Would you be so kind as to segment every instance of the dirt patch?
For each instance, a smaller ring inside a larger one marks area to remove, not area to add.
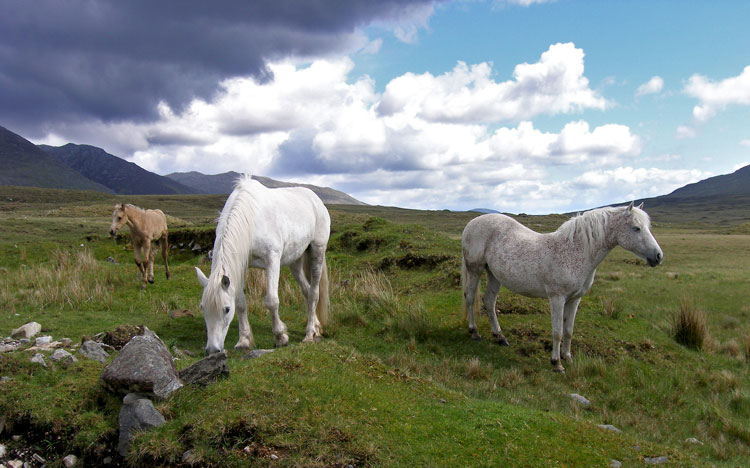
[[[426,267],[427,268],[433,268],[444,262],[453,258],[452,256],[448,255],[425,254],[421,254],[409,252],[402,256],[398,257],[386,257],[382,259],[379,265],[380,269],[387,269],[394,265],[402,269],[408,270]]]

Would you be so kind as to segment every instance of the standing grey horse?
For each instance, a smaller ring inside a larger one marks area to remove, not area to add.
[[[661,263],[664,254],[650,231],[650,219],[640,206],[635,208],[632,202],[628,207],[594,209],[570,219],[553,233],[541,234],[531,230],[509,217],[501,214],[490,214],[479,216],[468,223],[462,234],[462,284],[465,307],[468,313],[469,331],[474,339],[481,339],[476,327],[474,311],[478,304],[477,289],[481,272],[487,270],[488,284],[483,300],[493,333],[499,345],[509,345],[497,321],[495,305],[501,284],[512,291],[530,297],[549,298],[553,340],[551,362],[557,372],[565,371],[560,361],[562,340],[562,359],[572,360],[570,349],[576,313],[582,296],[588,292],[593,283],[596,269],[612,249],[618,245],[644,259],[652,267]]]

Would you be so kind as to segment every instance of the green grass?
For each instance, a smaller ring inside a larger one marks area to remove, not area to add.
[[[669,466],[744,466],[750,457],[750,379],[748,355],[750,306],[746,294],[750,237],[741,230],[662,224],[655,218],[655,234],[665,253],[665,264],[653,270],[622,249],[614,250],[600,268],[593,289],[581,302],[573,343],[574,359],[563,376],[550,371],[551,332],[546,301],[523,298],[502,290],[498,303],[500,323],[512,346],[494,345],[486,316],[477,321],[485,341],[471,341],[462,315],[458,276],[460,232],[473,213],[429,212],[378,207],[330,207],[333,224],[328,256],[331,278],[332,321],[321,344],[301,346],[305,324],[302,297],[287,271],[281,279],[281,316],[289,328],[291,347],[249,362],[230,350],[230,377],[204,388],[187,388],[157,406],[169,421],[164,427],[139,435],[127,460],[134,465],[174,466],[185,460],[206,466],[607,466],[611,458],[623,461],[623,466],[642,466],[643,457],[669,455]],[[201,259],[184,250],[169,257],[173,278],[167,282],[159,259],[155,265],[156,283],[141,291],[131,252],[106,236],[113,197],[87,198],[77,192],[25,190],[6,201],[8,194],[0,193],[0,335],[32,319],[41,323],[46,334],[78,340],[121,324],[144,324],[158,333],[168,345],[202,353],[206,332],[198,306],[200,291],[193,268]],[[97,383],[102,364],[83,360],[70,368],[44,370],[28,361],[28,352],[0,354],[0,373],[13,379],[0,384],[0,414],[52,461],[71,451],[93,466],[113,451],[120,400]],[[201,228],[211,223],[223,201],[220,197],[173,196],[125,200],[148,207],[160,207],[187,226]],[[706,314],[707,336],[700,351],[682,346],[673,339],[672,320],[686,298]],[[262,304],[259,276],[252,273],[249,280],[250,320],[259,348],[273,347],[270,320]],[[518,216],[531,228],[548,231],[558,226],[564,217]],[[568,393],[581,393],[593,402],[586,410],[570,400]],[[171,320],[169,312],[190,308],[196,316]],[[232,325],[225,345],[229,350],[237,340],[237,326]],[[624,431],[620,435],[600,430],[597,424],[613,424]],[[697,437],[704,445],[685,444],[687,437]],[[199,358],[177,361],[181,369]]]

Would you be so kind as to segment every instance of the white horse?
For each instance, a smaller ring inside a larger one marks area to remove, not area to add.
[[[644,259],[652,267],[661,263],[664,254],[650,231],[650,220],[647,214],[632,203],[628,207],[594,209],[567,220],[556,232],[541,234],[533,231],[507,216],[499,214],[486,214],[473,219],[466,226],[462,235],[462,283],[465,309],[468,313],[469,331],[474,339],[481,339],[476,327],[473,311],[478,304],[477,287],[482,270],[488,272],[488,284],[483,300],[493,334],[500,345],[509,345],[497,321],[495,305],[501,284],[514,292],[530,297],[549,298],[553,340],[551,362],[557,372],[566,371],[560,362],[562,341],[562,359],[572,359],[570,350],[575,318],[581,298],[592,286],[596,269],[612,249],[618,245]]]
[[[210,274],[208,278],[196,267],[197,278],[203,289],[201,304],[207,330],[206,354],[222,351],[228,329],[235,312],[239,312],[239,340],[234,349],[250,349],[255,346],[253,335],[247,318],[247,305],[244,293],[245,276],[248,266],[265,269],[267,281],[265,304],[272,315],[272,326],[276,347],[288,345],[287,328],[278,315],[279,302],[278,289],[280,266],[289,265],[293,276],[299,284],[307,301],[308,320],[304,342],[313,342],[319,339],[328,314],[328,280],[325,254],[330,232],[330,215],[322,202],[310,189],[299,187],[270,189],[248,176],[243,176],[237,183],[225,204],[218,221]]]

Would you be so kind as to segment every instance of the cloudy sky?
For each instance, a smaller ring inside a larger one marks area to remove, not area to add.
[[[69,142],[91,144],[160,174],[196,170],[210,175],[231,170],[338,188],[367,203],[426,209],[467,209],[483,207],[518,213],[564,212],[664,194],[693,181],[729,172],[750,163],[750,1],[461,0],[438,2],[422,0],[280,0],[230,1],[0,0],[0,124],[36,143],[59,145]]]

